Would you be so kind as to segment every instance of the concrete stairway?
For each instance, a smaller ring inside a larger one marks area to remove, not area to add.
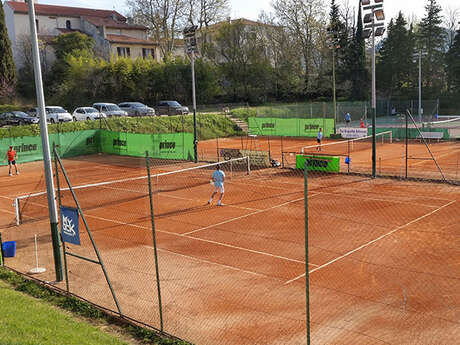
[[[248,124],[244,121],[240,119],[232,117],[232,116],[233,115],[229,114],[224,115],[228,118],[238,126],[243,132],[247,134],[248,132]]]

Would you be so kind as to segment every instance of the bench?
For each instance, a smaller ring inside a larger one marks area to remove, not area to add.
[[[437,139],[438,141],[443,138],[444,134],[444,132],[421,132],[422,134],[421,136],[419,133],[416,137],[416,139],[422,139],[422,136],[423,134],[423,138],[428,139]]]

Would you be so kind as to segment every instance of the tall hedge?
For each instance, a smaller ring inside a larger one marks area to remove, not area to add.
[[[15,64],[14,65],[13,55],[11,47],[11,43],[9,39],[7,30],[2,2],[0,1],[0,62],[0,87],[4,92],[6,88],[14,87],[17,78]],[[0,98],[2,95],[0,92]]]

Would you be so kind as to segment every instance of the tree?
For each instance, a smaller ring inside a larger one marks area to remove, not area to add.
[[[370,82],[369,72],[366,68],[365,45],[363,35],[362,14],[360,5],[358,12],[357,27],[355,31],[353,39],[347,51],[347,62],[348,78],[351,83],[351,89],[349,97],[353,100],[365,100],[369,98]]]
[[[285,26],[295,40],[300,54],[302,58],[304,85],[304,92],[310,94],[314,91],[312,81],[312,77],[316,76],[322,65],[322,60],[314,60],[318,56],[318,52],[323,46],[323,36],[320,32],[324,31],[325,13],[322,0],[273,0],[272,6],[277,17],[281,25]]]
[[[172,54],[176,44],[176,39],[182,35],[182,31],[187,24],[190,17],[190,9],[189,11],[190,0],[127,0],[127,4],[134,22],[140,24],[145,25],[149,30],[152,36],[160,45],[161,52],[165,60]]]
[[[66,55],[71,55],[76,57],[82,55],[89,56],[93,56],[94,39],[86,35],[79,32],[72,32],[70,33],[62,34],[58,36],[54,39],[53,44],[55,51],[56,58],[60,60],[64,59]]]
[[[425,7],[426,13],[425,17],[421,21],[418,33],[418,48],[424,50],[427,56],[423,58],[422,69],[423,82],[424,86],[428,88],[428,92],[437,93],[444,88],[444,62],[446,38],[446,32],[442,25],[441,8],[436,2],[436,0],[429,0]]]
[[[449,50],[446,57],[447,63],[447,69],[449,81],[449,85],[452,86],[450,90],[454,91],[455,90],[457,94],[460,94],[460,29],[456,30],[456,35],[452,45]]]
[[[14,63],[10,40],[9,39],[4,16],[3,5],[0,1],[0,42],[2,42],[0,45],[0,93],[0,97],[4,97],[10,99],[14,96],[14,87],[16,83],[17,78],[15,65]]]
[[[228,17],[230,12],[229,5],[229,0],[188,0],[189,4],[188,6],[189,12],[189,23],[193,25],[197,25],[200,30],[205,27],[223,20]]]
[[[379,51],[379,57],[377,61],[376,68],[379,90],[391,98],[395,94],[398,96],[402,96],[410,85],[411,77],[411,73],[414,69],[413,55],[414,53],[414,41],[410,30],[407,30],[407,23],[401,11],[395,21],[392,18],[387,29],[387,37],[383,40],[382,45]]]
[[[330,48],[334,49],[335,63],[336,67],[336,71],[338,78],[342,83],[347,80],[346,65],[346,52],[349,47],[348,32],[346,25],[341,18],[339,5],[334,1],[336,0],[331,0],[331,7],[329,15],[328,38],[329,38]]]

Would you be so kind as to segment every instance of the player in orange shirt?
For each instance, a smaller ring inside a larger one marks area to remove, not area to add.
[[[16,160],[15,160],[17,156],[16,152],[13,148],[13,146],[10,146],[5,157],[4,161],[6,161],[8,158],[9,172],[9,176],[12,176],[11,170],[11,166],[14,165],[16,173],[17,176],[19,173],[19,172],[16,165]]]

